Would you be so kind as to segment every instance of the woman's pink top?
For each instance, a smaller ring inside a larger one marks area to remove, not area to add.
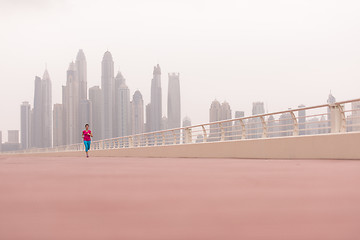
[[[83,132],[84,137],[84,141],[91,141],[91,130],[86,131],[85,129]]]

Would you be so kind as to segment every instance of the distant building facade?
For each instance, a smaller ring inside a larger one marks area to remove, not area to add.
[[[21,148],[23,149],[27,149],[31,147],[31,107],[29,103],[30,102],[23,102],[21,105],[20,109],[21,121],[20,132],[21,130]]]
[[[168,98],[167,109],[168,123],[168,127],[169,129],[178,128],[181,126],[181,105],[180,90],[180,86],[179,73],[171,73],[173,74],[168,74],[169,79],[168,86]]]

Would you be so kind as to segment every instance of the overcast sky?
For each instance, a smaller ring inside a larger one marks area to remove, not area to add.
[[[61,86],[66,83],[66,70],[80,48],[84,50],[88,65],[88,87],[101,84],[101,62],[104,51],[109,50],[113,55],[116,71],[120,69],[126,79],[132,95],[138,88],[143,95],[146,105],[149,101],[153,66],[159,63],[162,69],[163,112],[166,116],[166,108],[168,72],[180,72],[182,107],[182,117],[189,116],[194,124],[208,121],[210,104],[215,99],[228,101],[233,111],[244,110],[246,115],[250,115],[253,101],[264,101],[269,112],[285,109],[303,104],[309,106],[325,103],[330,90],[338,100],[360,98],[360,0],[225,0],[219,1],[202,0],[0,0],[0,72],[1,76],[0,95],[0,130],[20,129],[20,103],[28,100],[33,106],[34,75],[42,76],[46,63],[53,85],[53,103],[61,103]]]

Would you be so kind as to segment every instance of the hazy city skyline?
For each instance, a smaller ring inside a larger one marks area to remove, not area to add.
[[[295,108],[300,104],[308,106],[325,103],[330,89],[338,100],[342,100],[360,97],[360,68],[360,18],[357,13],[360,9],[360,3],[353,1],[225,1],[220,4],[213,1],[126,1],[119,3],[115,1],[55,1],[35,0],[0,1],[0,26],[3,33],[0,42],[0,67],[2,78],[0,92],[0,110],[3,116],[0,121],[0,130],[5,134],[12,129],[20,129],[20,117],[19,106],[24,100],[33,105],[34,75],[42,76],[46,63],[52,82],[53,103],[61,103],[61,87],[67,79],[65,71],[79,49],[84,49],[88,65],[88,87],[101,86],[101,60],[106,49],[111,52],[115,61],[114,72],[120,70],[126,78],[131,97],[137,89],[141,91],[145,104],[150,103],[150,95],[152,66],[160,63],[162,73],[181,72],[181,117],[189,116],[194,124],[208,121],[209,104],[215,99],[229,102],[233,111],[245,111],[245,115],[250,115],[252,102],[261,101],[265,103],[265,110],[274,111]],[[168,80],[163,76],[162,81],[163,116],[166,111]]]

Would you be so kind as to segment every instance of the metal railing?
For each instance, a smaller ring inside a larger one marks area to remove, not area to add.
[[[102,140],[92,142],[91,146],[91,150],[98,150],[145,147],[197,143],[228,141],[235,141],[249,139],[268,138],[310,135],[351,132],[360,131],[360,99],[355,99],[346,101],[309,107],[306,107],[277,112],[232,119],[179,128],[139,134],[128,136]],[[51,152],[76,151],[83,151],[85,146],[81,143],[76,144],[42,149],[29,149],[15,152],[18,153]]]

